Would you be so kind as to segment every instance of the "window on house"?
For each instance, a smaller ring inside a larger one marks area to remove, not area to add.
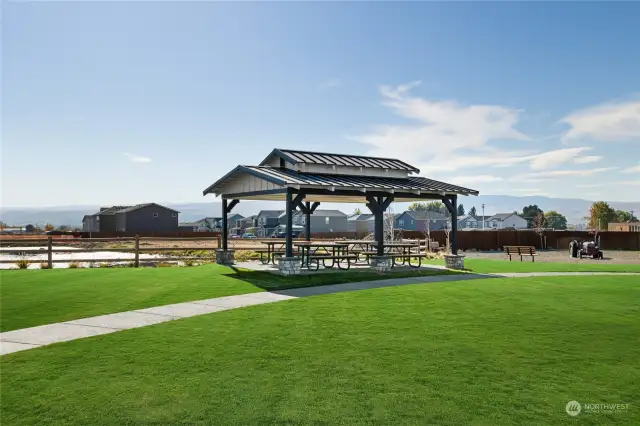
[[[404,226],[404,220],[398,220],[398,222],[400,226]]]
[[[153,217],[156,218],[158,217],[158,213],[153,213]]]
[[[411,224],[414,224],[414,220],[411,220]]]
[[[100,218],[98,215],[96,218],[96,221],[99,221],[100,219]]]
[[[172,217],[177,217],[177,213],[172,213]]]
[[[326,224],[328,225],[330,221],[330,218],[329,217],[325,217],[325,224]]]

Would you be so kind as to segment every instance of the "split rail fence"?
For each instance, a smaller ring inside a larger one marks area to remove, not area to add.
[[[133,262],[135,267],[139,267],[141,260],[145,262],[158,262],[192,260],[202,260],[208,258],[201,256],[171,256],[147,258],[140,259],[140,254],[158,252],[173,252],[198,251],[213,252],[220,247],[220,237],[193,237],[177,238],[143,237],[134,237],[112,238],[75,239],[57,238],[49,237],[45,239],[18,239],[0,240],[1,254],[24,256],[20,259],[0,259],[0,263],[8,264],[20,262],[35,263],[46,263],[48,268],[52,268],[54,263],[70,263],[74,262],[83,263]],[[95,253],[98,252],[134,253],[134,258],[54,258],[54,253]],[[141,247],[140,242],[176,242],[179,241],[210,241],[211,245],[187,247]],[[120,244],[127,243],[134,245],[131,247],[85,247],[89,243],[115,243]],[[27,259],[26,256],[40,255],[47,254],[46,260],[40,259]],[[19,248],[25,246],[44,246],[38,247]],[[73,247],[76,243],[81,247]],[[216,257],[212,252],[212,258]]]

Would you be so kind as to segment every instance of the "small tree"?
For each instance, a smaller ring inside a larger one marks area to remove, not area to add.
[[[459,204],[457,208],[457,215],[460,217],[465,215],[465,210],[463,204]]]
[[[536,233],[537,234],[539,235],[541,243],[541,248],[544,248],[544,244],[543,240],[545,228],[545,218],[543,213],[539,214],[533,219],[532,223],[532,227]]]
[[[470,216],[474,216],[475,217],[477,213],[476,210],[475,206],[471,206],[473,207],[470,209],[468,213]]]
[[[443,229],[444,232],[446,237],[446,245],[445,250],[447,253],[451,253],[450,236],[451,229],[449,221],[447,221],[444,228]]]
[[[589,228],[603,230],[608,228],[608,224],[614,220],[616,212],[607,202],[602,201],[598,201],[593,203],[590,209],[589,222]]]
[[[55,229],[53,225],[49,223],[46,223],[44,227],[44,231],[48,232],[49,231],[53,231]]]
[[[383,215],[383,237],[385,242],[390,242],[394,241],[395,237],[395,216],[393,212],[393,208],[389,207]]]
[[[565,216],[555,211],[549,211],[544,214],[546,225],[551,228],[556,229],[560,229],[562,230],[567,229],[567,220]]]

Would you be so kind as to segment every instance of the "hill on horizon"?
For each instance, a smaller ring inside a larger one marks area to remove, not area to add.
[[[474,205],[478,214],[482,214],[481,204],[485,204],[485,214],[489,215],[516,211],[521,212],[524,206],[536,204],[544,211],[555,210],[566,216],[569,223],[583,223],[593,201],[581,199],[570,199],[535,196],[482,195],[477,197],[459,197],[458,203],[464,205],[466,212]],[[81,226],[83,215],[94,213],[99,210],[99,206],[79,206],[21,207],[0,207],[0,220],[10,225],[43,224],[50,223],[56,226],[62,225]],[[196,220],[208,216],[220,216],[221,202],[217,200],[204,203],[158,203],[180,211],[180,221],[184,222]],[[234,208],[233,212],[246,216],[255,214],[264,209],[275,209],[284,210],[284,202],[270,201],[242,201]],[[320,208],[325,209],[337,209],[349,214],[357,207],[364,212],[368,211],[364,204],[330,203],[323,203]],[[640,213],[640,201],[628,202],[608,201],[613,208]],[[395,203],[391,205],[396,213],[406,210],[409,203]]]

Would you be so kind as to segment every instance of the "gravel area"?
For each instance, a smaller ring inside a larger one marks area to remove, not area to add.
[[[640,251],[636,251],[604,250],[604,259],[600,260],[596,260],[588,258],[578,259],[580,258],[570,258],[568,250],[564,251],[551,250],[549,251],[537,251],[538,255],[535,259],[535,262],[568,262],[583,263],[592,262],[618,264],[640,264]],[[503,260],[508,258],[502,251],[489,251],[487,252],[475,251],[460,252],[470,259],[488,259]]]

